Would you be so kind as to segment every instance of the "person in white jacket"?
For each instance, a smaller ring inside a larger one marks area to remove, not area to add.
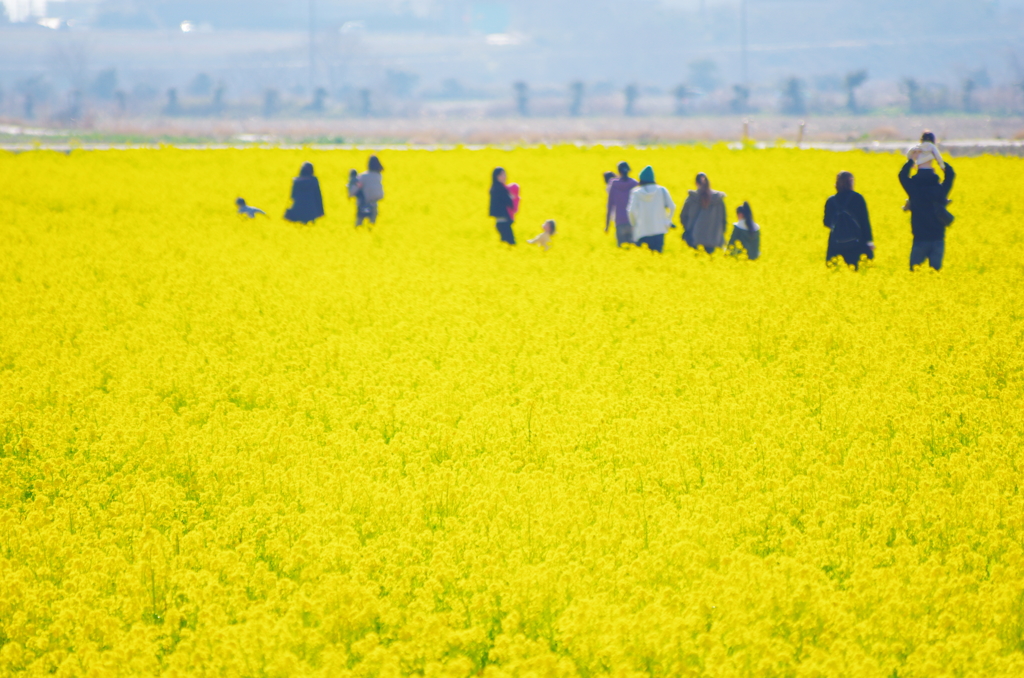
[[[631,191],[627,209],[632,229],[632,234],[637,247],[646,244],[651,251],[663,252],[664,237],[671,225],[671,218],[675,205],[666,189],[656,184],[652,167],[646,166],[639,176],[639,185]]]

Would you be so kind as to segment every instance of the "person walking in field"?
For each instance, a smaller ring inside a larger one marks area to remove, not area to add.
[[[668,191],[655,183],[654,169],[650,166],[646,166],[639,175],[639,183],[630,193],[627,210],[633,238],[637,248],[646,245],[652,251],[662,253],[664,244],[664,236],[671,225],[671,218],[675,205]]]
[[[953,223],[953,216],[947,211],[948,197],[956,176],[954,169],[948,162],[944,163],[944,176],[941,183],[934,169],[929,168],[936,159],[934,154],[922,152],[910,153],[907,161],[899,172],[899,180],[908,196],[913,240],[910,256],[910,269],[913,270],[927,261],[932,269],[941,271],[945,250],[945,231]],[[923,142],[934,144],[934,135],[926,132]],[[919,165],[913,177],[910,173],[915,164]],[[937,162],[942,163],[940,155]]]
[[[726,244],[724,239],[726,224],[725,193],[711,189],[710,182],[706,174],[702,172],[695,177],[696,190],[690,190],[679,215],[684,228],[683,239],[692,249],[703,247],[709,255]]]
[[[284,218],[289,221],[306,224],[313,222],[324,215],[324,211],[321,191],[318,179],[314,174],[314,169],[312,163],[306,162],[301,167],[299,175],[293,181],[291,196],[293,204],[285,213]]]
[[[383,166],[377,156],[373,155],[369,158],[367,171],[358,176],[357,187],[357,208],[356,227],[361,226],[365,220],[369,220],[371,226],[375,225],[378,214],[378,202],[384,198],[384,191],[382,181]]]
[[[738,221],[734,224],[732,233],[727,248],[732,253],[737,255],[742,251],[746,252],[747,258],[752,261],[758,259],[760,254],[760,226],[754,222],[751,208],[748,202],[744,202],[735,210]]]
[[[515,211],[516,206],[506,184],[507,180],[506,170],[498,166],[492,173],[492,182],[490,190],[490,200],[489,215],[496,220],[496,228],[502,242],[512,245],[516,244],[512,226],[514,222],[512,215]]]
[[[826,200],[823,223],[830,231],[825,262],[833,265],[840,257],[848,267],[858,268],[862,255],[873,260],[875,245],[867,205],[862,195],[854,191],[855,178],[852,173],[844,171],[837,175],[835,183],[836,193]]]
[[[633,242],[632,228],[628,211],[628,207],[632,190],[638,186],[638,182],[628,176],[631,169],[627,162],[622,161],[617,167],[619,175],[607,184],[608,196],[606,210],[606,218],[605,233],[607,233],[612,219],[615,221],[617,245],[620,247],[624,244]]]

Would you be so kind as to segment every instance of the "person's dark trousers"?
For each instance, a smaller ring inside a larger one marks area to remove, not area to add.
[[[512,230],[512,222],[507,219],[498,219],[496,222],[496,227],[499,233],[502,242],[512,245],[516,245],[514,234]]]
[[[636,240],[636,247],[642,247],[645,243],[650,250],[661,253],[663,249],[664,241],[664,234],[661,234],[644,237]]]
[[[910,258],[910,269],[913,270],[914,268],[923,264],[925,260],[928,260],[930,267],[935,270],[941,270],[943,262],[944,252],[944,240],[931,240],[927,241],[914,241],[911,251]]]

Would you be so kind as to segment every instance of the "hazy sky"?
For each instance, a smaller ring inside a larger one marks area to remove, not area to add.
[[[414,76],[421,88],[439,88],[452,78],[467,86],[504,90],[519,78],[546,87],[564,87],[575,81],[619,87],[631,82],[666,88],[695,83],[694,62],[713,62],[716,86],[728,88],[743,80],[739,0],[319,0],[315,0],[314,63],[310,66],[308,1],[299,0],[2,0],[11,18],[45,14],[75,20],[70,30],[47,30],[33,25],[5,29],[0,45],[0,88],[43,73],[58,90],[96,77],[101,71],[116,69],[123,88],[144,82],[156,88],[181,85],[204,71],[236,91],[307,85],[311,79],[333,89],[382,86],[394,72]],[[1024,78],[1024,0],[748,0],[748,83],[772,88],[792,76],[826,87],[859,68],[869,70],[872,81],[898,82],[906,78],[955,87],[983,70],[993,83],[1006,85]],[[511,40],[486,40],[486,34],[511,33]]]

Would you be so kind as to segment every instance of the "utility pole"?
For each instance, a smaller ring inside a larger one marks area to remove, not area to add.
[[[742,82],[743,86],[749,88],[748,69],[748,42],[747,19],[747,0],[741,0],[741,64]]]
[[[315,0],[309,0],[309,84],[311,91],[315,85],[315,46],[314,42],[315,28]]]

